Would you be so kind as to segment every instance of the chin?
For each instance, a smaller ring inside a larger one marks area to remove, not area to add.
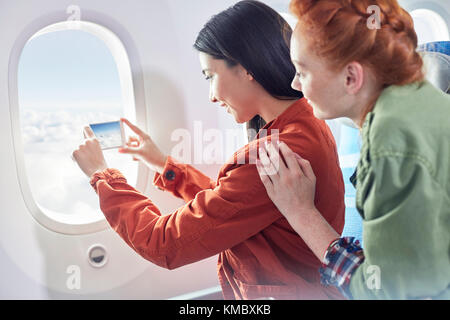
[[[336,117],[331,114],[327,112],[322,111],[322,110],[317,108],[313,106],[312,109],[313,109],[313,113],[316,118],[320,120],[328,120],[336,118]]]
[[[312,109],[313,109],[313,113],[315,117],[321,120],[325,120],[324,117],[325,116],[324,113],[313,106]]]
[[[250,120],[248,120],[242,119],[242,118],[237,115],[237,114],[232,111],[231,114],[234,118],[236,122],[237,123],[241,124],[246,122]]]

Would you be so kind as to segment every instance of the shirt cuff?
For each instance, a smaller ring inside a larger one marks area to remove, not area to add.
[[[90,182],[91,185],[94,189],[97,194],[97,182],[101,180],[105,180],[108,184],[111,184],[115,182],[120,182],[127,183],[127,181],[123,174],[118,170],[113,168],[107,168],[106,170],[100,171],[95,172],[91,177]]]
[[[321,283],[326,286],[332,285],[336,286],[343,295],[352,300],[352,296],[349,290],[349,286],[351,277],[355,271],[364,260],[364,254],[362,249],[358,240],[355,241],[355,237],[344,237],[339,239],[339,241],[332,243],[326,252],[324,260],[319,271],[321,275]]]
[[[182,175],[182,170],[179,166],[179,162],[172,157],[168,156],[162,172],[161,174],[157,172],[155,173],[153,181],[153,185],[161,190],[175,190],[177,184]]]

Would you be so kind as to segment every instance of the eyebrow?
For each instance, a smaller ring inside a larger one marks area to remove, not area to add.
[[[212,71],[209,69],[203,69],[202,72],[203,76],[204,74],[205,76],[207,71],[210,72]]]

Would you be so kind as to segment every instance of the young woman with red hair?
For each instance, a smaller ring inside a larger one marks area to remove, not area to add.
[[[357,170],[351,180],[357,189],[356,205],[363,219],[363,237],[364,249],[351,237],[341,238],[323,218],[315,204],[315,175],[308,161],[296,154],[283,142],[278,148],[269,144],[256,165],[269,196],[291,224],[322,262],[321,279],[324,284],[337,286],[348,298],[365,299],[450,299],[450,97],[424,80],[422,58],[416,51],[417,38],[411,17],[395,0],[292,0],[290,8],[299,21],[291,40],[291,56],[297,71],[292,87],[302,92],[312,106],[316,117],[324,120],[347,116],[360,126],[363,143]],[[279,171],[272,167],[279,162]],[[279,153],[284,157],[285,163],[280,158]]]

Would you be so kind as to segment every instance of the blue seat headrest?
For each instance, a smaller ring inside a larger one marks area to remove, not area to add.
[[[433,52],[438,52],[446,55],[450,55],[450,41],[438,41],[436,42],[426,43],[421,45],[418,47],[418,51],[424,52],[422,51]]]
[[[420,46],[418,50],[421,54],[423,58],[426,78],[430,82],[437,87],[448,94],[450,94],[450,41],[444,41],[438,42],[428,43]]]

